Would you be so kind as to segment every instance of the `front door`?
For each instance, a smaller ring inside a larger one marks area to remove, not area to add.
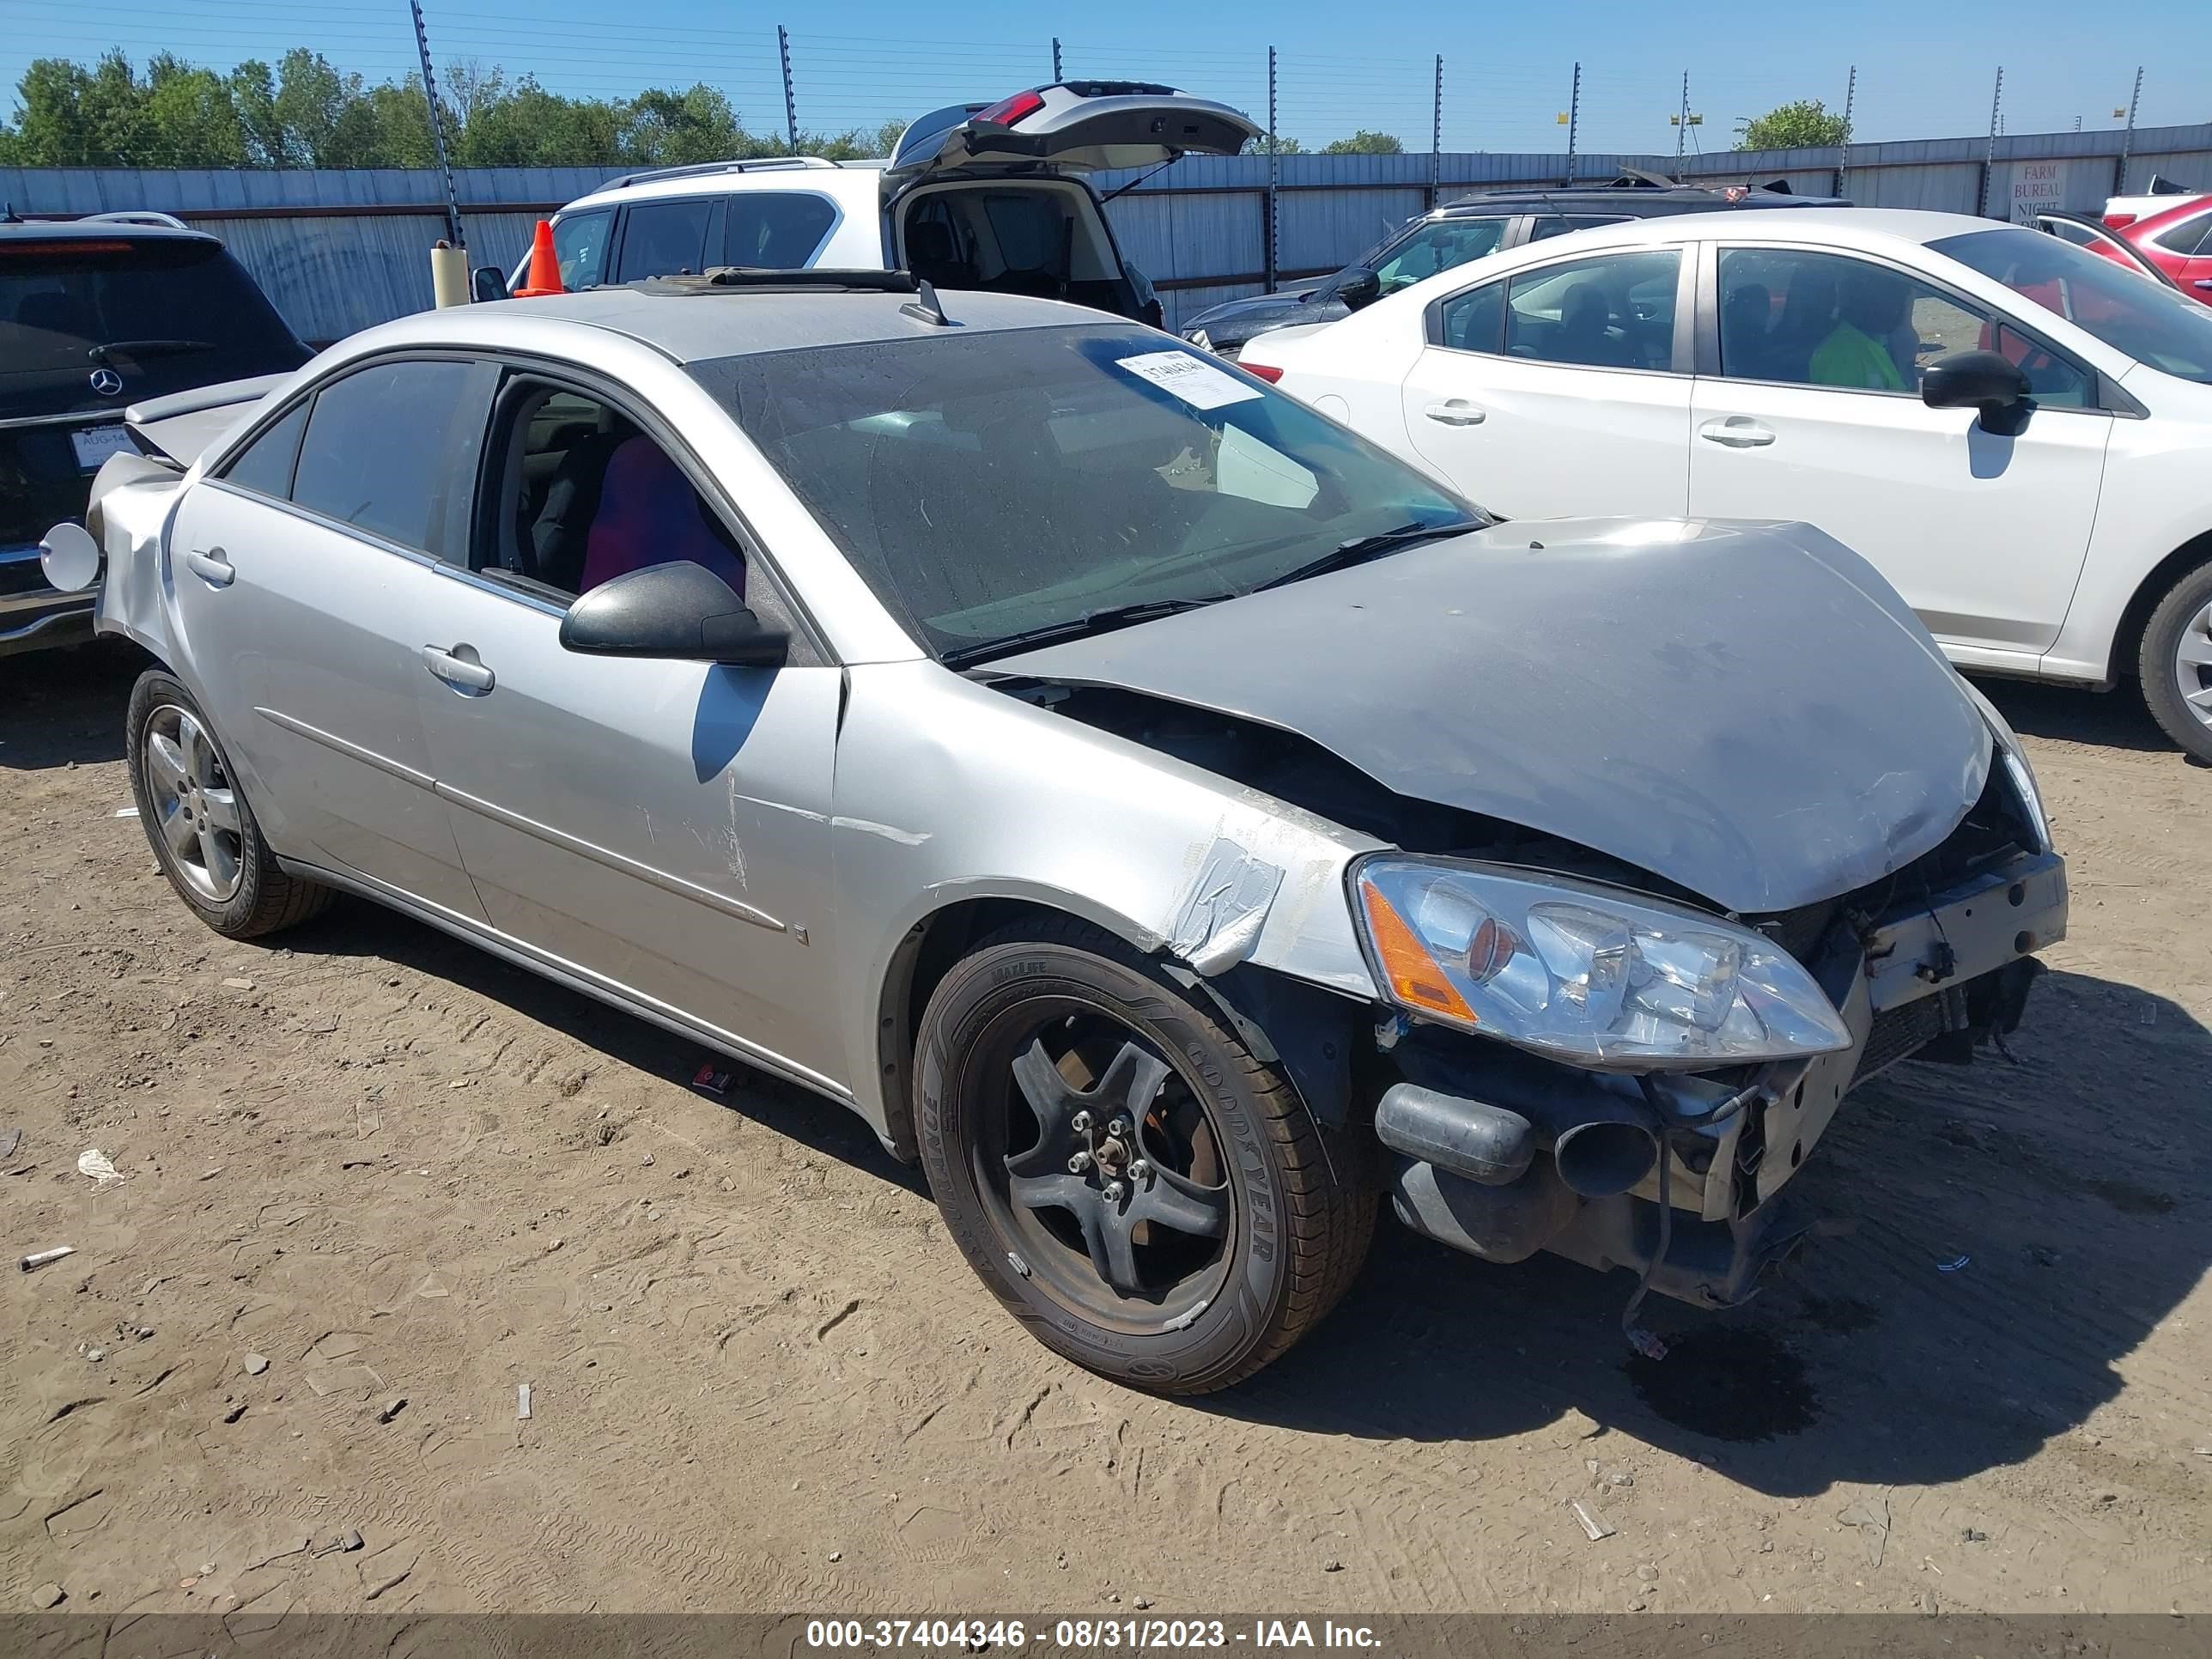
[[[1878,568],[1938,638],[1971,659],[2001,665],[2007,654],[2033,657],[2056,640],[2087,552],[2112,417],[2087,407],[2095,378],[1961,297],[1889,267],[1841,254],[1766,246],[1718,250],[1718,374],[1698,379],[1692,405],[1689,511],[1697,517],[1806,520],[1844,543]],[[1998,349],[2027,371],[2038,407],[2021,434],[2006,437],[1985,430],[1976,410],[1928,408],[1917,395],[1920,368],[1947,352]]]
[[[1675,371],[1680,250],[1625,250],[1547,265],[1480,283],[1430,307],[1427,341],[1401,388],[1405,424],[1413,451],[1441,477],[1486,508],[1510,518],[1581,515],[1680,516],[1686,507],[1690,375]]]
[[[432,782],[416,688],[422,630],[443,586],[433,573],[453,479],[470,477],[489,386],[478,365],[445,360],[373,364],[327,385],[268,427],[213,478],[185,492],[170,534],[171,576],[196,686],[276,849],[384,885],[461,918],[482,919]]]
[[[842,1088],[844,1038],[831,1014],[832,890],[829,829],[842,672],[800,647],[789,665],[771,669],[575,655],[558,645],[560,620],[572,596],[631,568],[687,556],[718,569],[764,615],[779,616],[778,595],[659,442],[611,404],[573,388],[518,379],[501,395],[471,566],[447,567],[415,683],[435,776],[467,869],[494,927],[554,961],[690,1022],[725,1043]]]

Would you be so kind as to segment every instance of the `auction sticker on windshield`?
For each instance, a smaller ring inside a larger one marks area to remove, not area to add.
[[[1187,352],[1170,350],[1142,354],[1119,360],[1117,367],[1164,388],[1194,409],[1205,410],[1259,398],[1259,392],[1214,364]]]
[[[80,469],[88,471],[94,471],[111,455],[130,450],[132,447],[125,428],[119,424],[77,429],[71,434],[71,441]]]

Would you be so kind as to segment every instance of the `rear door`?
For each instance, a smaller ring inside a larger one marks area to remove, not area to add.
[[[1680,248],[1626,248],[1554,263],[1474,285],[1428,307],[1425,343],[1401,389],[1405,424],[1413,450],[1443,477],[1486,507],[1511,518],[1582,514],[1680,515],[1686,507],[1690,395]]]
[[[348,372],[276,416],[220,473],[186,491],[169,533],[170,574],[191,678],[223,744],[246,773],[250,796],[279,851],[356,875],[466,919],[483,919],[438,799],[417,702],[422,658],[441,595],[435,556],[462,531],[491,380],[487,366],[444,358],[381,362]]]
[[[2147,253],[2164,269],[2183,292],[2201,301],[2212,305],[2212,207],[2148,235]]]

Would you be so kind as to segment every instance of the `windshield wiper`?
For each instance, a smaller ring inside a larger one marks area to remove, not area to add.
[[[1081,616],[945,653],[942,659],[948,666],[957,667],[981,659],[1073,638],[1085,637],[1218,602],[1235,596],[1230,593],[1209,596],[1146,599],[1089,611]]]
[[[216,349],[214,343],[200,340],[179,338],[126,340],[95,344],[89,348],[87,354],[88,360],[106,364],[116,356],[134,358]]]
[[[1276,588],[1364,562],[1368,559],[1422,542],[1488,527],[1482,520],[1467,520],[1435,523],[1413,522],[1386,531],[1348,539],[1324,555],[1265,581],[1255,591]]]

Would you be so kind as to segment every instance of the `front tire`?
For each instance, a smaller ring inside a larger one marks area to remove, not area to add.
[[[917,1038],[919,1139],[932,1190],[970,1266],[1045,1345],[1102,1376],[1161,1394],[1200,1394],[1231,1386],[1270,1364],[1328,1314],[1357,1273],[1373,1231],[1376,1198],[1357,1139],[1316,1124],[1286,1079],[1151,963],[1114,938],[1080,922],[1048,919],[992,935],[950,971],[930,1000]]]
[[[166,672],[152,670],[138,678],[126,715],[131,779],[140,821],[160,867],[180,898],[210,927],[229,939],[247,939],[295,925],[325,909],[335,896],[329,888],[284,872],[271,854],[209,721],[186,688]]]
[[[2185,573],[2155,607],[2145,627],[2139,653],[2138,672],[2143,697],[2158,725],[2186,752],[2201,762],[2212,763],[2212,562]]]

